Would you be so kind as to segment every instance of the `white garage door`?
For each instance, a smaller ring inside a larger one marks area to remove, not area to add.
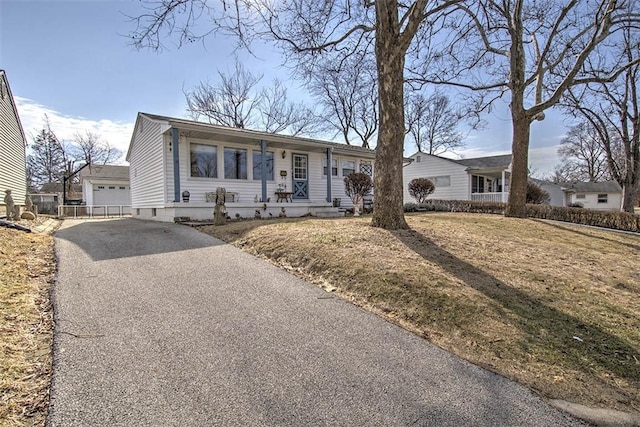
[[[93,196],[93,205],[97,206],[104,205],[130,205],[130,191],[129,186],[113,185],[99,185],[94,187]]]

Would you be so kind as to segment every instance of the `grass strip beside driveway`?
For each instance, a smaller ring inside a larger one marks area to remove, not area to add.
[[[49,390],[51,371],[52,314],[48,293],[55,273],[55,261],[53,251],[53,238],[46,234],[30,234],[15,230],[0,228],[0,373],[0,426],[44,426],[49,402]]]
[[[371,227],[369,218],[264,220],[235,222],[219,227],[200,227],[204,231],[273,262],[401,325],[468,360],[527,385],[547,398],[562,399],[586,405],[636,412],[640,409],[640,236],[536,220],[508,218],[492,215],[449,213],[425,213],[406,216],[411,230],[388,231]]]

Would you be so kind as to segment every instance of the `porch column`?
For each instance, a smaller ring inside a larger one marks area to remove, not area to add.
[[[332,202],[332,148],[328,147],[326,150],[327,173],[326,175],[327,179],[327,194],[326,201],[330,203]]]
[[[171,149],[173,153],[173,168],[174,190],[174,202],[180,202],[181,198],[180,179],[180,173],[179,150],[179,129],[174,127],[171,130]]]
[[[502,193],[501,195],[501,199],[503,203],[507,201],[505,196],[506,194],[506,190],[505,192],[506,186],[506,182],[505,180],[506,176],[504,168],[501,173],[501,189]]]
[[[262,200],[265,204],[267,200],[267,171],[266,158],[267,154],[266,150],[267,146],[267,142],[264,140],[260,140],[261,152],[261,180],[262,196]]]

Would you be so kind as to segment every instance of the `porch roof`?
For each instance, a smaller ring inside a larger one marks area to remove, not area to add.
[[[483,157],[466,159],[454,160],[453,161],[462,165],[467,166],[471,170],[482,170],[486,169],[495,170],[504,170],[508,168],[512,161],[512,154],[503,155]]]
[[[308,138],[304,138],[245,129],[235,128],[190,120],[145,113],[138,113],[152,120],[166,122],[170,127],[179,129],[181,133],[191,138],[206,139],[217,139],[222,138],[226,141],[241,143],[257,143],[261,140],[266,140],[269,147],[288,149],[298,149],[308,151],[323,151],[331,147],[335,153],[345,154],[374,159],[375,151],[367,148]]]

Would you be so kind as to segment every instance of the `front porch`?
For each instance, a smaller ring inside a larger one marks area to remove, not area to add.
[[[504,203],[508,202],[511,171],[503,169],[491,169],[487,168],[480,170],[475,170],[470,174],[471,190],[469,199],[473,201],[485,202]]]
[[[332,203],[321,200],[317,201],[299,201],[295,200],[291,202],[277,202],[271,201],[266,203],[258,202],[227,202],[225,206],[227,211],[227,217],[232,220],[241,219],[251,219],[259,217],[263,219],[278,218],[283,214],[289,217],[313,216],[318,217],[336,217],[345,215],[337,207],[333,207]],[[183,218],[192,221],[209,221],[213,219],[215,203],[191,202],[171,202],[160,208],[137,208],[131,213],[134,218],[172,222],[178,218]]]

